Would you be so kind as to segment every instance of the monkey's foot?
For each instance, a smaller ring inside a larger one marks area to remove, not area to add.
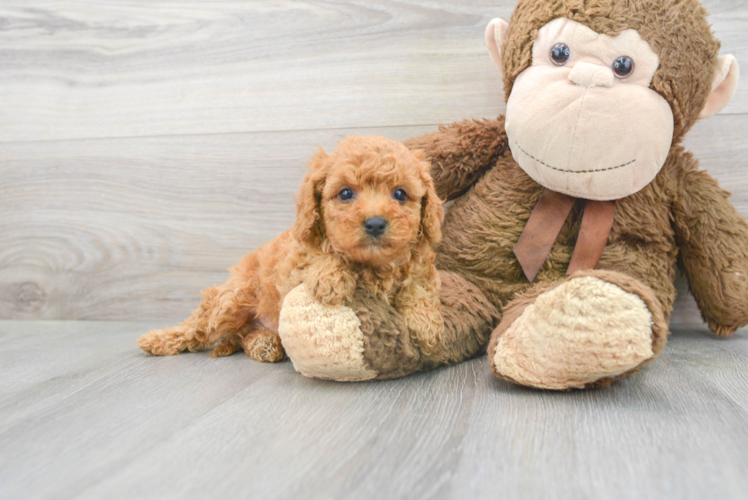
[[[377,377],[377,372],[367,366],[364,359],[364,336],[360,329],[361,323],[354,311],[346,306],[326,306],[316,301],[304,283],[296,287],[285,297],[280,316],[279,331],[283,346],[292,362],[296,371],[308,377],[344,381],[358,381],[369,380]]]
[[[550,289],[540,287],[506,306],[502,321],[494,332],[489,347],[489,362],[494,373],[501,378],[523,385],[539,388],[561,390],[607,385],[614,380],[636,372],[641,366],[655,357],[664,345],[668,329],[661,308],[651,289],[634,279],[616,272],[590,271],[575,274],[569,279]]]

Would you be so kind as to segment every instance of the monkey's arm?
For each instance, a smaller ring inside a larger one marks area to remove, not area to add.
[[[688,278],[690,289],[696,300],[702,315],[712,331],[719,335],[729,335],[748,323],[748,224],[728,200],[729,193],[719,188],[717,181],[705,172],[689,169],[682,174],[679,191],[676,195],[673,213],[676,235],[681,250],[679,265]]]
[[[439,198],[445,200],[454,199],[465,192],[494,164],[498,157],[508,149],[506,133],[504,127],[504,117],[500,116],[497,120],[467,120],[459,121],[447,126],[440,126],[438,131],[407,140],[405,144],[409,149],[424,149],[427,160],[431,162],[431,172]]]

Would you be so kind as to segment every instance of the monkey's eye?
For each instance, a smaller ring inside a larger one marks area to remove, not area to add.
[[[555,43],[551,49],[550,54],[551,60],[555,65],[562,66],[570,59],[571,52],[569,46],[564,43]]]
[[[353,191],[349,188],[344,188],[339,192],[338,197],[340,201],[346,202],[352,200],[355,196]]]
[[[621,56],[614,61],[612,65],[612,69],[614,73],[617,78],[625,78],[631,75],[633,71],[634,67],[634,62],[632,58],[628,56]]]
[[[393,198],[402,203],[408,200],[408,196],[405,190],[401,188],[394,190],[392,197],[393,195]]]

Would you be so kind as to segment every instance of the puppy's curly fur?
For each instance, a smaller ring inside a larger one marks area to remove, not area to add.
[[[187,350],[194,351],[213,347],[212,356],[226,356],[242,346],[247,355],[259,361],[278,362],[285,356],[278,333],[279,314],[284,295],[304,281],[318,301],[330,305],[346,304],[359,286],[387,299],[405,318],[414,341],[426,356],[436,349],[443,327],[438,294],[440,284],[432,247],[441,237],[440,225],[444,214],[421,151],[412,152],[400,143],[378,136],[352,137],[343,140],[330,155],[320,149],[312,158],[297,202],[297,220],[293,227],[255,252],[247,254],[230,272],[231,276],[227,283],[202,291],[202,303],[181,325],[151,332],[139,338],[138,343],[143,350],[154,355],[172,355]]]

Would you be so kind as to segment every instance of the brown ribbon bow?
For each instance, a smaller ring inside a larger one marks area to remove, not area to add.
[[[577,198],[545,189],[531,215],[518,241],[513,250],[528,281],[533,281],[546,259]],[[594,269],[601,257],[611,229],[615,213],[615,201],[604,201],[586,200],[580,231],[567,272],[567,276],[578,270]]]

